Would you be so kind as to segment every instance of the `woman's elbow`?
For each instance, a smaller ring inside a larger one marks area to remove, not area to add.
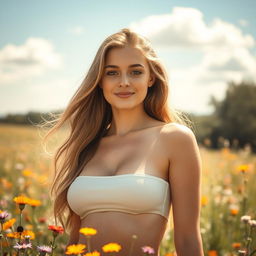
[[[188,236],[184,236],[181,238],[175,239],[175,246],[177,254],[177,256],[188,256],[186,255],[195,256],[204,256],[202,239],[200,234],[196,233],[197,234],[191,234]]]

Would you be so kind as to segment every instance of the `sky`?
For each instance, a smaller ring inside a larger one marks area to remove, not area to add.
[[[85,76],[92,62],[99,47],[105,38],[125,27],[130,28],[136,32],[148,38],[167,71],[169,78],[169,104],[179,110],[197,114],[210,114],[214,109],[209,103],[211,95],[219,100],[223,99],[229,81],[240,82],[244,80],[256,81],[256,20],[255,16],[256,0],[228,0],[222,1],[186,0],[131,0],[127,1],[113,0],[80,0],[70,1],[66,0],[44,1],[28,0],[24,1],[16,0],[5,1],[0,0],[1,7],[0,16],[0,115],[5,115],[11,113],[25,113],[29,111],[52,111],[65,108]]]

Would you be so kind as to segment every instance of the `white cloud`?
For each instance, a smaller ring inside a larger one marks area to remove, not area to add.
[[[152,43],[160,47],[196,47],[201,50],[210,48],[221,47],[252,47],[256,44],[254,38],[250,35],[243,35],[240,29],[232,24],[225,22],[218,18],[214,19],[212,23],[208,26],[204,21],[202,12],[193,8],[175,7],[170,14],[157,15],[146,17],[140,21],[131,23],[130,28],[139,33],[149,38]]]
[[[84,33],[84,28],[81,26],[76,26],[68,30],[71,34],[78,35],[80,35]]]
[[[160,50],[170,51],[169,58],[174,51],[176,59],[178,51],[184,64],[182,67],[177,67],[174,62],[170,71],[171,100],[174,105],[186,111],[209,113],[211,108],[207,106],[210,94],[220,99],[224,96],[228,81],[232,80],[236,82],[239,82],[247,78],[255,80],[256,59],[250,50],[255,47],[255,39],[250,35],[245,35],[240,28],[219,18],[215,18],[210,24],[206,24],[203,18],[203,13],[198,10],[193,8],[175,7],[170,14],[156,15],[147,17],[137,22],[133,22],[130,27],[134,31],[145,36],[152,42],[153,48]],[[202,54],[202,58],[194,59],[194,63],[186,66],[187,51],[188,49]],[[242,21],[243,25],[246,22]]]
[[[62,57],[55,51],[53,46],[51,42],[45,39],[41,38],[35,38],[31,37],[33,38],[28,38],[24,44],[18,46],[11,44],[4,46],[0,51],[0,83],[3,84],[12,83],[24,79],[40,75],[44,73],[48,69],[57,69],[61,67],[62,63]]]

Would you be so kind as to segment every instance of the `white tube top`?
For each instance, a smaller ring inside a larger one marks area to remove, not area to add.
[[[67,201],[72,210],[83,219],[88,215],[95,212],[113,211],[124,212],[133,214],[150,213],[158,214],[164,217],[168,220],[170,208],[170,187],[168,182],[161,178],[143,173],[137,173],[133,174],[126,174],[111,176],[77,176],[67,191]]]

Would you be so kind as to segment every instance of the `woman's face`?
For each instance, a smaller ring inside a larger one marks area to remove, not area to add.
[[[133,48],[129,47],[123,48],[114,48],[110,50],[106,56],[106,62],[100,84],[101,89],[102,88],[104,96],[107,102],[113,107],[119,109],[129,109],[141,104],[142,104],[147,94],[148,87],[152,86],[155,80],[154,76],[150,74],[149,66],[145,58],[138,49]],[[122,95],[117,95],[120,93],[128,93],[133,93],[128,96]]]

